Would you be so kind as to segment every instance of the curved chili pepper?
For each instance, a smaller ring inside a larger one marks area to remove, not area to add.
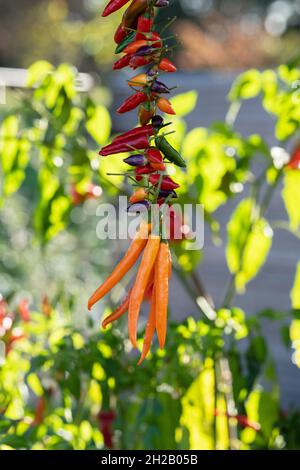
[[[157,101],[157,107],[163,112],[167,114],[174,115],[176,114],[170,102],[170,101],[165,98],[159,98]],[[131,61],[130,62],[131,64]]]
[[[128,112],[134,109],[140,104],[144,102],[148,99],[146,94],[142,92],[136,92],[135,94],[126,99],[122,105],[116,111],[120,114]]]
[[[141,356],[139,360],[138,365],[141,365],[149,353],[153,337],[155,332],[156,324],[156,302],[155,289],[153,289],[152,293],[151,302],[151,306],[148,321],[146,327],[145,335],[143,345]]]
[[[170,253],[168,245],[166,242],[161,242],[155,265],[155,287],[156,309],[156,327],[160,348],[163,349],[166,341],[167,321],[168,296],[169,284],[169,271]]]
[[[179,188],[181,186],[175,182],[168,176],[164,176],[162,180],[161,186],[161,190],[174,190]],[[150,180],[151,184],[156,185],[154,186],[158,185],[158,184],[160,180],[160,174],[150,175]]]
[[[109,277],[98,288],[90,298],[88,302],[88,308],[90,311],[94,304],[103,298],[124,276],[128,272],[138,259],[147,244],[147,236],[149,232],[149,224],[142,223],[140,229],[135,238],[131,244],[124,257],[117,266]]]
[[[137,347],[137,324],[141,305],[151,273],[151,272],[156,260],[160,245],[160,236],[151,234],[145,249],[143,255],[136,279],[132,291],[130,299],[128,319],[129,337],[134,347]]]
[[[130,291],[125,298],[118,308],[112,312],[109,316],[104,319],[102,323],[102,328],[105,329],[111,323],[122,317],[128,310],[129,306],[130,295],[131,291]]]
[[[125,12],[123,16],[122,23],[123,24],[125,28],[130,28],[134,29],[132,27],[137,20],[140,14],[144,13],[147,9],[148,5],[148,0],[133,0],[131,4]]]
[[[157,146],[164,155],[167,160],[182,168],[186,167],[186,163],[177,150],[169,143],[165,137],[159,136],[155,138],[155,141]]]
[[[113,70],[118,70],[122,69],[127,66],[129,65],[130,61],[133,56],[130,54],[124,56],[117,61],[115,63],[113,66]]]
[[[138,136],[131,137],[124,141],[116,142],[105,147],[103,147],[99,153],[102,156],[106,156],[121,153],[127,152],[133,150],[141,150],[149,147],[148,135],[136,135]]]
[[[102,14],[102,17],[106,17],[120,9],[127,3],[130,1],[128,0],[111,0],[105,8]]]
[[[177,70],[176,66],[168,59],[167,58],[163,58],[158,65],[159,69],[165,72],[176,72]]]

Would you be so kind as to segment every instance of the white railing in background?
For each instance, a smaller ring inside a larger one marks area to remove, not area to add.
[[[27,69],[7,68],[0,68],[0,88],[3,89],[6,87],[17,88],[22,88],[26,87]],[[83,73],[79,73],[76,80],[76,89],[80,92],[87,92],[92,89],[94,85],[94,81],[90,74]],[[1,89],[0,92],[1,95]]]

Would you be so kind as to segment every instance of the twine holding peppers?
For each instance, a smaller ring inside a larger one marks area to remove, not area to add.
[[[128,312],[128,323],[129,337],[133,346],[137,348],[137,332],[141,305],[146,298],[150,298],[150,310],[146,328],[142,352],[139,364],[147,357],[156,330],[160,348],[164,348],[166,342],[169,281],[172,271],[172,259],[166,235],[166,210],[177,197],[176,190],[180,187],[167,173],[167,166],[171,164],[181,167],[186,167],[185,161],[166,139],[164,130],[171,123],[165,123],[158,111],[171,115],[175,114],[170,101],[164,95],[168,95],[172,89],[159,80],[160,73],[171,73],[176,71],[176,67],[165,55],[170,50],[161,36],[162,32],[155,31],[155,9],[169,6],[168,0],[111,0],[105,8],[102,16],[106,17],[129,3],[113,39],[117,42],[116,53],[123,53],[122,57],[114,63],[114,70],[130,67],[134,70],[141,67],[148,67],[147,71],[136,75],[128,81],[128,85],[134,92],[122,104],[116,112],[123,114],[138,108],[139,126],[114,138],[110,144],[102,148],[99,153],[104,158],[114,154],[131,153],[124,161],[130,168],[127,173],[137,188],[130,199],[129,211],[134,212],[137,204],[142,205],[147,209],[154,205],[159,208],[158,222],[154,224],[147,221],[142,222],[139,230],[124,257],[104,283],[96,290],[89,300],[88,306],[89,310],[112,289],[142,257],[134,284],[119,307],[102,322],[103,328],[120,318]]]

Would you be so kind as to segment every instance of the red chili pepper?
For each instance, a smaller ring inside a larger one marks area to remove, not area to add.
[[[152,41],[151,42],[152,47],[157,48],[161,48],[163,44],[162,39],[158,33],[156,32],[152,32],[150,36],[149,34],[148,41]]]
[[[131,68],[136,69],[140,67],[144,66],[150,63],[153,59],[153,57],[151,56],[139,56],[133,55],[133,56],[130,61],[130,64],[129,64]]]
[[[105,8],[102,14],[102,17],[106,17],[120,9],[127,3],[130,1],[128,0],[110,0],[108,4]]]
[[[146,166],[136,168],[135,173],[137,177],[137,181],[139,176],[140,178],[141,176],[150,174],[155,172],[156,170],[152,168],[149,164],[145,165]]]
[[[287,165],[288,168],[291,169],[300,170],[300,145],[298,145],[294,151],[291,156],[291,160],[290,161]]]
[[[149,137],[153,135],[155,132],[154,126],[150,125],[147,125],[143,126],[137,127],[118,136],[112,141],[112,144],[121,142],[122,141],[128,141],[128,139],[133,137],[140,136],[144,135]]]
[[[167,58],[163,58],[160,62],[158,66],[160,70],[167,72],[176,72],[177,70],[176,66],[168,59]]]
[[[149,13],[144,13],[146,14],[141,15],[138,20],[137,31],[136,39],[144,39],[145,37],[146,36],[142,33],[149,33],[153,27],[154,21],[153,17],[150,16]]]
[[[163,161],[163,157],[160,151],[157,149],[153,147],[152,147],[147,150],[146,154],[150,163],[162,163]]]
[[[128,54],[124,56],[114,63],[113,68],[114,70],[118,70],[122,69],[130,64],[130,61],[133,56],[130,54]]]
[[[175,182],[168,176],[164,176],[162,180],[161,187],[162,190],[169,190],[176,189],[180,187],[180,185]],[[160,180],[160,174],[150,175],[150,180],[151,184],[155,185],[159,185],[158,184]]]
[[[100,155],[105,156],[121,153],[127,152],[134,149],[137,150],[147,149],[149,146],[148,136],[144,135],[138,135],[128,139],[126,142],[124,141],[117,142],[104,147],[102,149],[99,153]]]
[[[146,94],[142,92],[136,92],[136,93],[132,95],[124,101],[124,103],[118,108],[117,112],[120,114],[128,112],[134,109],[139,105],[144,102],[148,99]]]
[[[124,40],[128,33],[126,29],[124,27],[122,23],[118,26],[118,27],[116,31],[114,36],[114,40],[116,44],[119,44]]]

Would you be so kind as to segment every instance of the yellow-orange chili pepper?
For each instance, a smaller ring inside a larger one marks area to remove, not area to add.
[[[155,289],[153,288],[152,296],[151,301],[151,306],[148,320],[146,328],[143,346],[142,353],[138,363],[139,366],[144,360],[148,354],[149,353],[153,337],[155,332],[156,324],[156,306],[155,293]]]

